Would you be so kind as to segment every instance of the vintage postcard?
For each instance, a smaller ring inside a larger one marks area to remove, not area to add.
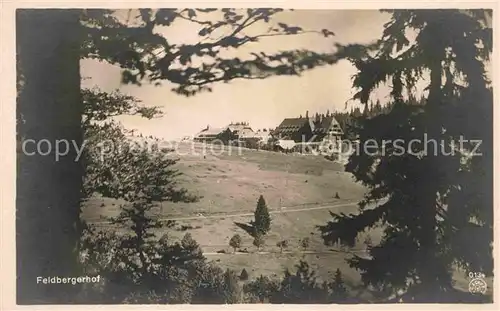
[[[232,4],[110,3],[67,3],[50,6],[24,5],[11,9],[15,58],[3,61],[15,64],[15,89],[9,102],[16,145],[15,167],[1,164],[15,173],[12,220],[12,245],[13,303],[19,306],[32,305],[272,305],[459,304],[494,305],[494,190],[493,95],[495,83],[493,36],[497,4],[472,2],[426,8],[401,2],[397,7],[366,4],[311,8],[290,4]]]

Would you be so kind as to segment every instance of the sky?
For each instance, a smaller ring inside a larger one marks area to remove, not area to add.
[[[212,127],[221,127],[233,122],[243,121],[249,122],[253,129],[274,128],[286,117],[296,117],[308,111],[311,116],[314,112],[341,111],[355,107],[356,103],[348,102],[354,93],[351,87],[351,78],[356,72],[353,66],[345,60],[334,65],[316,68],[305,73],[299,77],[291,76],[273,77],[262,80],[236,80],[226,84],[214,84],[212,93],[203,92],[193,97],[184,97],[171,92],[172,84],[166,83],[159,87],[145,84],[141,86],[129,85],[121,85],[121,68],[93,60],[82,60],[81,65],[82,87],[90,87],[97,86],[106,92],[118,89],[123,93],[136,97],[148,106],[160,106],[165,116],[157,119],[149,120],[135,116],[126,116],[118,118],[126,128],[135,129],[144,135],[150,135],[169,140],[194,135],[208,125]],[[316,34],[264,38],[259,42],[233,52],[235,56],[242,57],[256,51],[270,53],[282,50],[305,49],[321,52],[333,51],[333,43],[368,43],[381,37],[383,24],[389,20],[389,15],[373,10],[297,10],[292,12],[285,12],[274,15],[271,23],[276,24],[280,22],[315,30],[328,29],[334,32],[335,36],[329,38]],[[170,42],[181,43],[191,43],[199,40],[197,27],[188,22],[181,22],[167,28],[158,29]],[[264,23],[255,25],[251,31],[264,32],[270,25]]]

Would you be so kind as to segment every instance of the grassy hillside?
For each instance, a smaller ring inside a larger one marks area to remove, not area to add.
[[[363,196],[364,188],[354,182],[351,175],[344,172],[341,165],[327,160],[321,157],[295,155],[245,149],[230,149],[226,147],[224,151],[216,150],[210,151],[208,146],[203,155],[203,145],[194,145],[193,150],[189,144],[184,144],[178,147],[178,155],[171,155],[180,158],[177,169],[184,174],[179,181],[180,186],[184,187],[194,194],[200,197],[199,202],[187,204],[166,202],[158,206],[157,212],[164,217],[176,217],[203,214],[223,214],[245,212],[253,212],[259,195],[263,195],[270,209],[278,209],[282,206],[289,207],[305,206],[331,202],[335,201],[335,196],[337,192],[342,200],[358,200]],[[116,215],[120,202],[97,198],[87,204],[83,212],[86,220],[96,220],[104,216]]]
[[[284,268],[294,266],[304,254],[280,254],[276,244],[279,240],[286,239],[290,242],[289,252],[300,252],[299,240],[308,236],[311,241],[308,251],[315,252],[331,252],[331,248],[324,246],[315,226],[324,224],[330,218],[329,211],[344,212],[356,211],[355,203],[363,196],[364,188],[353,181],[352,176],[344,172],[342,165],[327,160],[321,157],[286,154],[245,149],[227,148],[210,150],[211,146],[185,144],[178,147],[179,160],[177,167],[183,175],[179,181],[180,185],[200,197],[199,202],[187,204],[165,202],[159,205],[156,211],[163,218],[197,218],[177,221],[176,230],[168,229],[169,237],[180,238],[189,231],[202,247],[208,258],[217,261],[220,265],[240,270],[244,267],[251,267],[250,272],[261,274],[281,274]],[[245,224],[252,220],[259,195],[263,195],[272,214],[272,227],[262,251],[274,253],[267,255],[248,254],[242,255],[219,255],[215,253],[220,250],[231,251],[228,242],[232,235],[237,233],[242,236],[243,244],[242,248],[252,252],[257,251],[252,244],[253,238],[236,223]],[[89,221],[101,220],[105,216],[113,216],[119,212],[119,205],[125,202],[101,198],[93,198],[85,207],[83,211],[84,218]],[[333,253],[316,255],[306,254],[307,259],[322,266],[324,271],[328,271],[328,267],[336,268],[336,263],[344,264],[345,254]],[[269,264],[260,264],[255,256],[261,256]],[[337,192],[341,199],[334,198]],[[329,258],[333,260],[332,264],[328,264]]]
[[[179,239],[189,231],[202,248],[208,259],[216,261],[218,265],[240,271],[245,267],[252,278],[261,275],[282,275],[284,268],[292,268],[303,258],[316,270],[321,279],[331,279],[333,273],[338,267],[343,271],[346,282],[351,288],[358,287],[366,294],[366,290],[361,286],[359,273],[348,266],[345,260],[354,253],[361,254],[365,248],[364,239],[369,234],[374,244],[380,240],[381,229],[375,229],[360,236],[358,243],[353,249],[342,249],[338,246],[328,247],[323,244],[316,227],[331,219],[329,212],[355,213],[357,209],[355,205],[363,196],[365,189],[354,181],[351,175],[343,171],[342,166],[318,156],[294,155],[244,149],[214,147],[212,151],[210,146],[184,144],[178,147],[180,161],[177,166],[182,175],[179,184],[200,197],[199,202],[188,204],[163,202],[154,212],[167,219],[177,219],[176,229],[165,229],[157,234],[167,233],[173,239]],[[260,254],[252,244],[253,239],[242,227],[252,220],[257,200],[260,195],[264,196],[271,214],[271,230],[266,237],[266,243]],[[86,220],[92,221],[99,220],[104,216],[116,215],[122,202],[94,197],[84,208],[83,215]],[[227,243],[234,234],[242,236],[242,249],[250,253],[230,254],[232,250]],[[466,291],[468,282],[458,270],[455,275],[459,287]],[[307,236],[311,242],[306,254],[299,248],[299,240]],[[286,238],[290,245],[283,255],[275,243]],[[334,198],[337,192],[341,199]],[[219,254],[221,250],[229,253]]]

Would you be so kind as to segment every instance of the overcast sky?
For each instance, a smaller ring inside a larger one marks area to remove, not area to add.
[[[172,84],[166,83],[159,87],[148,85],[136,86],[120,84],[120,68],[92,60],[81,60],[82,76],[91,78],[83,81],[83,87],[97,86],[106,91],[118,89],[122,92],[136,97],[148,105],[162,107],[165,115],[159,119],[148,120],[137,117],[121,117],[120,121],[128,128],[137,130],[145,135],[152,135],[166,139],[176,139],[183,136],[192,135],[208,125],[216,127],[227,125],[230,121],[247,121],[254,129],[263,128],[274,128],[286,117],[294,117],[308,110],[312,113],[339,110],[345,110],[347,101],[352,97],[351,77],[355,72],[354,68],[346,61],[330,66],[314,69],[298,77],[275,77],[263,80],[240,80],[225,84],[214,84],[212,93],[203,93],[187,98],[171,92]],[[388,21],[389,16],[374,10],[296,10],[298,11],[280,13],[274,16],[272,23],[282,22],[308,29],[328,29],[335,32],[336,36],[327,38],[316,34],[306,34],[294,36],[264,38],[258,43],[237,52],[239,57],[252,51],[273,52],[284,50],[305,48],[316,51],[332,51],[333,43],[366,43],[380,38],[384,23]],[[186,22],[161,30],[171,43],[193,42],[197,40],[197,29]],[[263,23],[252,31],[265,31],[269,25]]]

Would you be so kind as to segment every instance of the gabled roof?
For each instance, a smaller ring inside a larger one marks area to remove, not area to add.
[[[288,119],[284,119],[274,132],[276,134],[293,134],[300,130],[303,126],[309,122],[310,121],[306,118],[286,118]]]
[[[282,123],[277,127],[280,128],[299,128],[303,126],[308,120],[307,118],[287,118],[282,121]]]
[[[242,124],[231,124],[226,127],[232,131],[232,132],[237,131],[237,132],[241,131],[245,129],[250,129],[252,128],[248,125]]]
[[[340,125],[336,119],[332,116],[327,116],[329,117],[323,116],[322,119],[314,121],[315,129],[314,127],[314,132],[317,133],[326,133],[330,130],[335,128],[342,132]]]
[[[203,130],[196,135],[196,137],[205,136],[212,136],[217,135],[225,131],[227,129],[225,128],[208,128]]]
[[[256,133],[250,128],[245,128],[238,132],[238,136],[241,138],[246,138],[255,137]]]

